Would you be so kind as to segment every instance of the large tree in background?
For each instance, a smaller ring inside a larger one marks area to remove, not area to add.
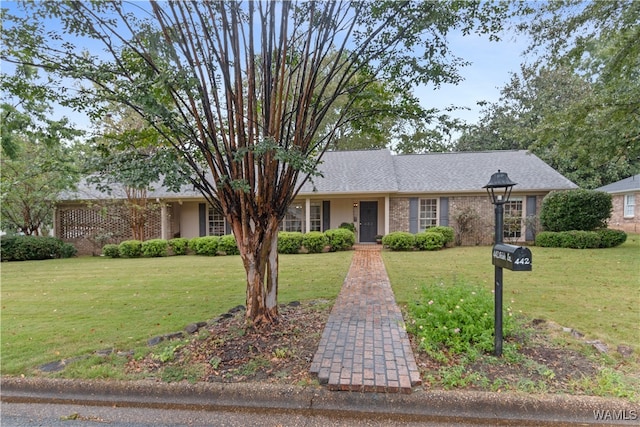
[[[74,160],[73,151],[77,139],[83,133],[75,129],[66,117],[54,118],[51,103],[55,95],[48,85],[39,86],[40,76],[37,68],[22,63],[13,69],[12,73],[3,72],[0,77],[0,140],[1,144],[0,167],[0,230],[10,233],[15,232],[31,235],[46,233],[51,229],[54,206],[60,192],[72,188],[78,178],[78,168]]]
[[[108,112],[101,121],[94,123],[94,135],[88,142],[88,151],[84,164],[84,169],[88,175],[87,181],[102,191],[111,194],[114,186],[125,191],[125,205],[130,215],[131,236],[138,240],[145,240],[145,228],[150,211],[158,208],[157,203],[149,203],[147,195],[154,185],[161,185],[177,193],[187,181],[188,169],[176,152],[166,141],[155,128],[151,126],[137,113],[125,105],[109,103]]]
[[[374,82],[384,81],[397,94],[417,84],[450,82],[459,79],[456,70],[462,61],[449,53],[445,36],[450,29],[487,32],[498,28],[503,9],[490,3],[468,2],[325,1],[195,2],[172,1],[159,3],[81,2],[27,3],[27,13],[6,16],[2,60],[33,64],[59,76],[89,82],[75,92],[63,94],[79,107],[103,105],[103,101],[126,104],[158,131],[191,168],[190,180],[209,202],[221,209],[233,230],[247,274],[247,321],[265,325],[277,319],[278,276],[277,231],[288,207],[307,178],[313,175],[322,155],[342,127],[352,119],[355,106]],[[339,98],[343,100],[333,127],[319,129]],[[91,47],[78,52],[77,45]],[[94,117],[100,117],[100,110],[93,110]]]
[[[469,128],[458,142],[459,149],[497,149],[518,148],[531,150],[581,186],[593,188],[627,177],[640,171],[640,42],[640,2],[631,0],[586,2],[577,0],[525,3],[520,10],[524,17],[520,28],[533,40],[528,52],[535,52],[538,59],[532,64],[522,67],[521,75],[513,75],[510,83],[504,87],[499,102],[487,106],[479,123]]]

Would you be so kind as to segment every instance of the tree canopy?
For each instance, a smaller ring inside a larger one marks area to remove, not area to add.
[[[528,51],[538,55],[534,64],[524,65],[520,73],[512,75],[511,81],[503,88],[498,102],[487,105],[478,124],[469,127],[458,142],[458,149],[529,149],[576,183],[586,188],[595,188],[640,172],[640,45],[636,42],[640,37],[640,4],[634,1],[590,2],[567,0],[524,5],[519,11],[524,17],[519,28],[531,37],[532,43]]]

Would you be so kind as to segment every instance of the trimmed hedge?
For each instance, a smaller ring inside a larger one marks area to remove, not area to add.
[[[136,258],[142,256],[142,242],[138,240],[128,240],[120,243],[119,248],[119,253],[120,257],[125,258]]]
[[[432,231],[432,229],[429,229],[425,232],[419,233],[415,235],[415,245],[417,249],[422,250],[438,250],[443,248],[445,244],[445,237],[441,232]]]
[[[324,248],[329,244],[329,240],[322,232],[316,231],[312,231],[304,234],[302,244],[308,253],[319,253],[323,252]]]
[[[444,241],[444,245],[454,243],[455,239],[455,231],[453,227],[445,226],[436,226],[428,228],[425,232],[436,232],[442,234]]]
[[[624,231],[605,228],[596,231],[600,237],[600,248],[606,248],[615,247],[620,245],[627,241],[627,235]]]
[[[303,242],[303,234],[300,232],[278,232],[277,248],[277,252],[281,254],[298,254],[302,246]]]
[[[540,222],[545,231],[559,232],[568,231],[593,231],[606,228],[613,207],[611,195],[602,191],[579,189],[563,191],[555,191],[548,194],[543,200],[540,213]]]
[[[174,255],[186,255],[187,253],[189,240],[185,238],[173,238],[168,241],[168,245]]]
[[[383,245],[388,247],[392,250],[397,251],[406,251],[413,250],[415,246],[416,242],[415,235],[408,232],[393,232],[383,237],[382,242]]]
[[[347,228],[340,228],[336,229],[330,229],[325,232],[325,236],[327,237],[331,252],[342,251],[350,249],[355,243],[355,235],[352,231]]]
[[[536,237],[535,245],[543,247],[557,247],[562,248],[585,249],[608,248],[620,245],[626,241],[627,236],[625,232],[618,230],[600,229],[602,230],[592,231],[576,230],[560,232],[551,232],[547,231],[539,233]]]
[[[72,245],[64,242],[60,239],[55,237],[41,236],[3,236],[0,239],[0,259],[3,261],[16,261],[39,260],[74,257],[77,252],[76,248]]]
[[[220,237],[216,236],[204,236],[200,237],[194,238],[189,241],[189,247],[196,255],[209,256],[214,256],[218,254],[219,249]]]
[[[232,233],[227,235],[221,236],[218,245],[218,251],[223,252],[227,255],[239,255],[239,250],[235,238]]]
[[[102,254],[107,257],[112,258],[118,258],[120,257],[119,250],[119,245],[115,244],[106,244],[102,249]]]
[[[168,242],[164,239],[152,239],[143,242],[141,246],[142,255],[146,257],[164,257],[168,255]]]

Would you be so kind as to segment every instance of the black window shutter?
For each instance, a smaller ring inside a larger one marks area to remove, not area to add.
[[[199,206],[199,235],[200,237],[208,235],[207,234],[207,213],[206,204],[204,203],[200,203]]]

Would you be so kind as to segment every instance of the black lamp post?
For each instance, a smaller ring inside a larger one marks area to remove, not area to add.
[[[516,183],[510,180],[507,174],[499,171],[493,174],[488,184],[484,186],[492,202],[495,206],[495,245],[503,243],[503,226],[504,204],[508,202],[510,197],[512,188]],[[494,350],[494,355],[500,357],[502,353],[503,334],[502,321],[503,309],[502,311],[503,277],[503,271],[502,267],[495,265],[495,282],[494,289],[495,307],[494,311],[495,327]]]

